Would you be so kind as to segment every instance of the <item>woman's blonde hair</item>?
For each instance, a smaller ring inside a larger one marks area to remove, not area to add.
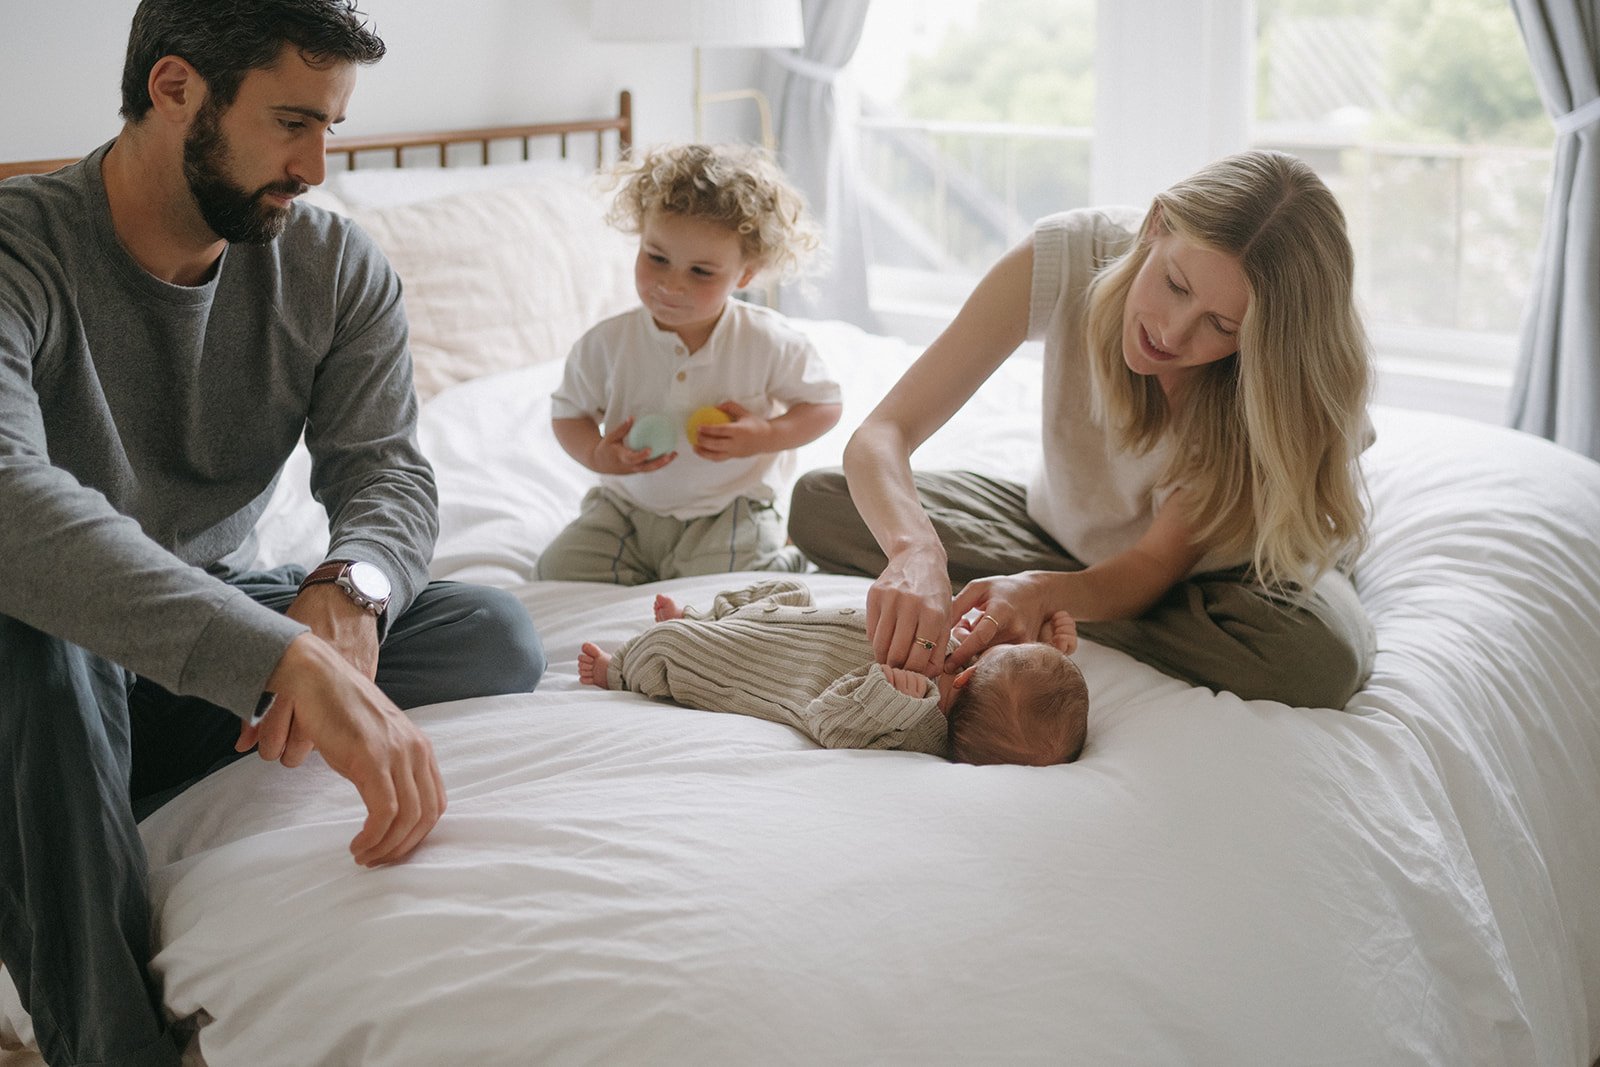
[[[820,246],[820,231],[809,215],[804,197],[792,186],[767,151],[749,146],[692,143],[654,148],[618,165],[613,176],[620,185],[607,219],[625,232],[639,233],[649,212],[659,211],[720,224],[738,234],[744,259],[764,273],[784,280],[797,276],[807,257]]]
[[[1131,449],[1148,450],[1166,436],[1175,443],[1163,483],[1185,487],[1190,498],[1188,516],[1200,544],[1250,556],[1257,580],[1277,591],[1305,590],[1319,574],[1361,548],[1365,541],[1366,499],[1358,458],[1366,443],[1366,406],[1371,386],[1370,347],[1353,298],[1353,257],[1343,214],[1334,196],[1307,164],[1283,152],[1256,150],[1225,157],[1155,197],[1133,249],[1096,275],[1088,290],[1087,333],[1097,411]],[[1156,235],[1166,231],[1240,261],[1250,295],[1235,356],[1195,369],[1174,409],[1155,377],[1134,374],[1123,359],[1123,325],[1126,297]]]

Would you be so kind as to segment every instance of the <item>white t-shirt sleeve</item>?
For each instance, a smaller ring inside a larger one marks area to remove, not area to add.
[[[842,403],[841,388],[832,377],[820,353],[810,339],[787,325],[774,340],[778,350],[767,391],[770,399],[787,408],[800,403],[825,404]]]
[[[552,417],[556,419],[587,417],[603,423],[609,403],[611,357],[604,323],[591,329],[576,342],[568,355],[561,384],[551,396]]]

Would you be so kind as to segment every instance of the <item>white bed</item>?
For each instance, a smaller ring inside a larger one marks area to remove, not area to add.
[[[437,244],[411,246],[430,227],[470,242],[470,219],[504,220],[516,202],[571,196],[571,176],[529,166],[526,181],[434,199],[351,208],[386,244],[406,279],[408,302],[437,304],[419,335],[419,359],[448,379],[460,343],[501,354],[425,402],[420,433],[439,476],[443,529],[433,574],[514,588],[544,636],[552,665],[538,693],[419,708],[450,789],[450,812],[407,864],[359,870],[344,851],[363,815],[354,791],[315,758],[293,772],[249,758],[204,781],[145,822],[167,1006],[200,1022],[196,1051],[206,1064],[922,1063],[1591,1065],[1600,1044],[1600,466],[1525,435],[1442,417],[1379,409],[1367,466],[1376,517],[1355,578],[1379,639],[1373,680],[1345,710],[1298,709],[1195,690],[1093,643],[1078,653],[1092,696],[1089,746],[1074,766],[968,768],[909,753],[819,751],[789,728],[580,687],[574,661],[581,640],[613,646],[645,625],[655,592],[699,601],[740,579],[717,575],[632,589],[528,581],[537,552],[574,513],[589,477],[556,446],[547,419],[565,336],[600,305],[628,302],[625,244],[603,245],[590,219],[501,263],[519,296],[576,272],[614,284],[561,294],[573,307],[537,313],[551,339],[524,350],[493,308],[461,313]],[[1024,354],[1010,361],[917,461],[1019,475],[1037,448],[1037,365]],[[842,427],[800,453],[796,470],[834,462],[852,426],[916,353],[840,323],[804,322],[846,390]],[[261,528],[263,562],[320,560],[322,518],[305,493],[298,457]],[[820,600],[860,600],[866,580],[812,575]]]

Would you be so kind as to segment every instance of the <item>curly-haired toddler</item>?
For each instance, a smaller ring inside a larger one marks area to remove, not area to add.
[[[840,392],[810,341],[776,311],[730,297],[762,275],[790,276],[819,241],[802,199],[766,154],[753,148],[688,144],[652,150],[625,166],[610,221],[640,238],[634,281],[642,305],[594,326],[573,347],[552,406],[553,430],[565,451],[601,477],[574,520],[539,557],[538,577],[634,584],[681,576],[743,570],[802,570],[804,558],[787,544],[784,524],[774,505],[780,457],[828,432],[841,416]]]

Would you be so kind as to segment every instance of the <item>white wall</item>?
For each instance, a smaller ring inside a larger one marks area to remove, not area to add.
[[[603,43],[589,39],[590,0],[361,0],[360,5],[390,49],[383,62],[362,71],[342,134],[372,134],[530,121],[573,119],[613,113],[618,89],[633,90],[636,138],[640,143],[689,138],[692,132],[692,55],[688,46]],[[81,154],[117,134],[119,85],[127,32],[137,0],[0,0],[0,160],[51,158]],[[751,85],[755,60],[749,53],[731,50],[705,53],[705,90]],[[707,137],[755,137],[754,118],[729,105],[719,105],[707,115]]]
[[[1216,158],[1248,147],[1253,106],[1253,0],[1099,0],[1096,8],[1095,133],[1091,179],[1091,202],[1145,204],[1157,193]]]

